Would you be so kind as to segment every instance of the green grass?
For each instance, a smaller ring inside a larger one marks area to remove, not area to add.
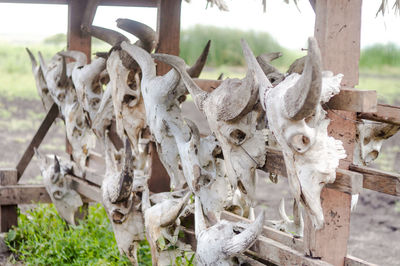
[[[120,255],[115,240],[112,229],[104,209],[99,203],[89,207],[89,213],[87,220],[76,226],[68,226],[58,215],[53,205],[40,204],[37,208],[24,214],[19,213],[18,222],[18,227],[9,231],[6,238],[6,243],[17,259],[27,265],[131,265],[127,257]],[[151,259],[149,246],[144,240],[138,253],[138,259],[141,265],[151,265]]]

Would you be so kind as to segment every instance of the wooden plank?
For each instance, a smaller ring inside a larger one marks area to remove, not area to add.
[[[359,194],[362,189],[363,175],[359,173],[354,172],[343,169],[337,169],[335,182],[327,185],[327,187],[349,194]],[[276,174],[280,176],[287,177],[286,167],[283,156],[282,152],[278,149],[267,147],[266,157],[266,161],[264,166],[260,169],[266,172],[270,172]]]
[[[100,187],[101,187],[104,177],[104,175],[97,174],[97,173],[92,170],[88,169],[86,171],[84,180],[86,180]]]
[[[157,53],[165,53],[173,55],[179,55],[180,47],[180,27],[181,5],[181,0],[158,0],[157,28],[158,38],[158,45],[156,49]],[[171,67],[164,63],[158,62],[157,67],[157,75],[163,75],[169,71]]]
[[[337,110],[341,110],[353,112],[377,112],[377,94],[375,90],[362,90],[347,88],[341,88],[340,93],[331,98],[327,105],[329,109]]]
[[[17,217],[18,219],[17,210],[17,205],[15,204],[4,206],[5,204],[3,201],[3,199],[0,194],[1,203],[0,201],[0,232],[8,232],[9,228],[10,230],[12,226],[17,226]],[[13,185],[17,184],[18,178],[17,174],[18,174],[16,169],[0,169],[0,188],[3,186],[9,185]]]
[[[341,88],[340,93],[331,98],[329,102],[325,106],[326,109],[341,110],[355,112],[377,112],[377,95],[376,91],[370,90],[362,90],[347,88]],[[200,88],[208,92],[212,91],[220,85],[223,82],[219,80],[197,79],[197,78],[193,80]],[[399,113],[399,119],[400,117],[400,111]]]
[[[335,1],[323,0],[318,0],[315,4],[316,17],[314,34],[318,42],[321,51],[323,68],[331,71],[335,74],[342,73],[344,76],[341,83],[342,87],[351,88],[358,84],[358,65],[360,54],[360,37],[362,0],[339,0]],[[347,254],[347,245],[350,229],[350,215],[351,195],[336,190],[324,188],[321,193],[321,199],[325,222],[324,228],[320,230],[315,230],[308,216],[305,216],[304,243],[306,253],[311,256],[320,257],[324,260],[335,265],[344,265],[344,260]],[[354,142],[356,131],[356,126],[354,122],[356,118],[356,114],[344,111],[328,111],[328,116],[331,120],[328,130],[330,136],[342,141],[347,157],[340,161],[339,167],[346,170],[353,161]]]
[[[2,203],[6,205],[19,204],[45,203],[51,203],[51,199],[43,185],[32,185],[22,184],[20,185],[9,185],[4,187],[0,187],[0,196]]]
[[[101,190],[100,187],[92,183],[77,177],[69,175],[65,176],[72,181],[72,188],[75,190],[80,194],[96,202],[102,202]]]
[[[363,167],[354,165],[350,165],[350,170],[363,174],[364,178],[363,183],[364,188],[388,194],[395,196],[400,196],[400,174],[395,174],[380,170],[373,169],[368,167]]]
[[[396,125],[400,125],[400,107],[396,106],[389,105],[383,104],[378,104],[377,107],[377,111],[373,113],[361,113],[357,114],[357,118],[362,119],[370,120],[374,121],[387,123]]]
[[[67,44],[68,50],[77,50],[82,52],[86,54],[89,64],[91,57],[91,35],[85,34],[81,31],[81,24],[82,24],[86,8],[88,1],[72,0],[68,0],[68,19],[67,40]]]
[[[157,0],[102,0],[99,5],[106,6],[121,6],[140,7],[157,7]],[[0,3],[15,3],[34,4],[68,4],[68,0],[0,0]]]
[[[350,255],[347,255],[346,259],[345,257],[345,266],[378,266],[378,265],[371,263],[365,261],[358,258],[354,257]]]
[[[19,161],[16,167],[17,171],[18,180],[20,179],[31,160],[34,154],[34,148],[38,148],[46,135],[50,127],[59,114],[59,110],[57,105],[53,104],[47,114],[31,141],[20,160]]]
[[[50,197],[47,192],[45,187],[41,183],[40,185],[24,184],[20,184],[16,185],[0,186],[0,192],[1,204],[6,205],[28,204],[37,203],[52,203]],[[82,195],[82,200],[86,203],[94,201]]]
[[[155,193],[164,192],[170,191],[170,178],[166,170],[160,160],[157,152],[156,147],[154,142],[150,142],[149,146],[150,160],[150,165],[149,167],[150,171],[149,176],[150,174],[150,178],[148,182],[149,188],[150,191]]]

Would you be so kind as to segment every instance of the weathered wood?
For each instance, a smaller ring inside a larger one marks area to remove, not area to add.
[[[51,200],[44,186],[42,185],[29,185],[23,184],[21,185],[11,185],[0,187],[0,193],[1,203],[5,205],[22,204],[43,203],[51,203]]]
[[[377,112],[377,95],[376,91],[370,90],[362,90],[347,88],[341,88],[340,93],[331,98],[329,102],[325,106],[327,109],[340,110],[355,112]],[[208,92],[212,91],[220,85],[223,82],[219,80],[193,79],[196,84],[202,89]],[[392,108],[391,110],[393,114],[397,114],[395,121],[400,121],[400,113],[399,111]],[[398,111],[398,114],[394,112]]]
[[[345,0],[332,1],[326,0],[320,0],[315,3],[316,18],[314,34],[318,42],[321,51],[324,69],[329,70],[336,74],[340,73],[344,74],[341,84],[343,87],[352,88],[358,84],[358,65],[360,53],[360,42],[361,12],[362,0],[349,1]],[[335,265],[344,265],[344,260],[347,254],[347,242],[349,237],[350,225],[350,209],[351,195],[327,188],[324,188],[321,193],[322,208],[323,208],[325,220],[325,225],[323,229],[316,231],[312,226],[310,219],[306,215],[304,234],[305,250],[309,255],[320,257],[324,260]],[[356,132],[355,122],[356,114],[343,111],[337,111],[333,112],[329,111],[328,116],[331,120],[328,130],[329,134],[335,138],[341,140],[346,151],[347,157],[340,162],[340,168],[347,169],[353,160],[354,141]]]
[[[346,259],[345,257],[345,262],[344,266],[377,266],[376,264],[370,263],[358,258],[354,257],[350,255],[347,255]]]
[[[154,142],[150,142],[149,146],[150,160],[150,167],[149,165],[150,173],[150,178],[148,182],[150,192],[156,192],[154,193],[165,192],[170,191],[170,178],[166,170],[159,159],[155,144]]]
[[[157,0],[158,2],[157,26],[158,40],[158,45],[156,49],[157,53],[165,53],[173,55],[179,55],[180,47],[179,49],[180,41],[180,27],[181,5],[181,0]],[[157,68],[157,75],[163,75],[169,71],[171,67],[163,63],[158,63]]]
[[[383,104],[378,104],[377,107],[377,111],[372,113],[361,113],[357,114],[357,118],[362,119],[370,120],[374,121],[387,123],[396,125],[400,125],[400,107],[396,106],[389,105]]]
[[[20,179],[31,160],[34,154],[34,148],[38,148],[46,135],[50,127],[59,114],[59,110],[57,105],[53,104],[39,128],[35,134],[16,167],[17,171],[18,180]]]
[[[362,190],[363,184],[363,176],[362,174],[343,169],[337,169],[335,182],[332,184],[327,184],[327,187],[330,188],[346,193],[354,195],[355,194],[360,194]]]
[[[84,179],[100,187],[101,187],[104,177],[104,175],[97,174],[97,173],[91,170],[87,170]]]
[[[68,178],[72,181],[72,188],[78,192],[80,194],[96,202],[102,202],[101,189],[100,187],[94,184],[80,178],[73,176],[69,175],[65,177]]]
[[[395,174],[380,170],[372,169],[372,168],[353,165],[350,165],[350,170],[363,174],[364,177],[363,182],[363,186],[364,188],[384,193],[396,196],[400,196],[400,174]]]
[[[360,90],[348,88],[341,88],[340,93],[337,95],[333,96],[327,104],[329,109],[340,110],[355,112],[377,112],[377,95],[376,91],[372,90]]]
[[[106,6],[122,6],[141,7],[157,7],[157,0],[102,0],[99,4],[99,5]],[[35,4],[68,4],[69,0],[0,0],[0,3],[16,3]]]
[[[20,184],[18,185],[14,185],[0,186],[0,192],[1,204],[6,205],[28,204],[37,203],[52,203],[50,197],[47,192],[45,187],[42,185]],[[92,202],[94,201],[84,196],[81,197],[84,203]]]
[[[8,232],[9,229],[13,226],[17,226],[17,206],[16,204],[4,206],[3,198],[2,197],[0,192],[0,200],[1,198],[0,207],[0,232]],[[0,189],[3,186],[9,185],[13,185],[17,184],[18,178],[17,174],[18,174],[16,169],[0,169]]]
[[[363,176],[359,173],[354,172],[342,169],[337,169],[336,174],[336,179],[334,183],[327,185],[331,188],[349,194],[358,194],[362,189]],[[286,166],[284,160],[283,155],[281,151],[277,149],[268,147],[267,149],[265,165],[261,169],[261,170],[279,175],[280,176],[287,177]]]
[[[77,50],[82,52],[86,54],[89,63],[90,63],[91,53],[91,36],[83,33],[81,30],[81,24],[82,24],[86,8],[88,1],[72,0],[68,0],[68,23],[67,40],[67,44],[68,50]]]

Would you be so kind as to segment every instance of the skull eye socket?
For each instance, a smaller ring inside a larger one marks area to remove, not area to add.
[[[300,153],[302,153],[308,150],[309,146],[310,148],[311,141],[309,137],[302,134],[298,134],[298,135],[293,136],[291,140],[291,144],[294,150],[295,150]]]
[[[60,95],[59,93],[57,97],[58,101],[63,102],[65,98],[65,94],[64,93],[60,93]]]
[[[136,105],[137,101],[136,102],[137,98],[135,95],[127,95],[129,94],[125,95],[123,99],[123,103],[127,104],[130,107],[132,107]]]
[[[63,194],[60,190],[56,190],[58,191],[53,192],[53,196],[54,198],[59,200],[63,198]]]
[[[233,141],[236,145],[239,145],[243,143],[246,137],[246,133],[242,131],[239,129],[234,129],[229,135]]]
[[[364,138],[363,143],[363,145],[368,145],[370,143],[371,139],[368,137],[366,138]]]

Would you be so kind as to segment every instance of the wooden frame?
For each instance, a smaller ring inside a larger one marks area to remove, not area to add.
[[[331,120],[330,131],[334,137],[343,141],[348,157],[340,163],[335,183],[328,185],[321,194],[325,216],[332,211],[340,215],[336,222],[326,226],[323,230],[315,231],[306,218],[305,239],[299,239],[267,227],[263,227],[263,232],[255,244],[246,254],[254,259],[254,265],[263,265],[267,262],[282,264],[326,265],[373,265],[354,257],[347,255],[347,240],[349,236],[350,208],[350,195],[360,193],[362,187],[391,195],[400,196],[400,175],[363,167],[352,165],[353,140],[355,136],[355,119],[364,119],[400,125],[400,107],[377,104],[376,91],[364,91],[353,89],[358,82],[358,68],[361,14],[361,0],[350,1],[342,0],[333,1],[325,0],[311,1],[316,14],[315,34],[321,49],[324,68],[344,75],[341,92],[326,105]],[[17,182],[24,172],[32,157],[34,148],[38,147],[58,114],[58,107],[53,105],[32,140],[15,169],[0,169],[0,231],[6,231],[17,222],[16,205],[34,202],[50,203],[50,199],[43,185],[17,185]],[[99,5],[154,7],[158,9],[157,26],[160,41],[156,52],[179,55],[179,45],[181,0],[102,0]],[[72,0],[0,0],[0,2],[56,4],[68,4],[68,48],[83,51],[90,57],[90,37],[86,36],[79,30],[86,10],[86,1]],[[84,196],[84,202],[101,201],[101,187],[102,177],[89,173],[83,178],[68,176],[79,193]],[[150,187],[152,191],[157,192],[169,190],[169,178],[159,159],[154,145],[150,147],[152,159]],[[279,150],[268,149],[266,163],[262,170],[285,176],[286,172],[282,154]],[[219,85],[220,81],[198,79],[194,81],[204,90],[211,91]],[[222,218],[231,221],[247,222],[243,218],[224,211]],[[109,137],[115,146],[121,148],[123,144],[112,129]],[[165,74],[171,68],[159,63],[157,70],[158,74]],[[184,229],[187,241],[195,241],[193,230]],[[102,161],[101,156],[92,154],[90,161]]]

